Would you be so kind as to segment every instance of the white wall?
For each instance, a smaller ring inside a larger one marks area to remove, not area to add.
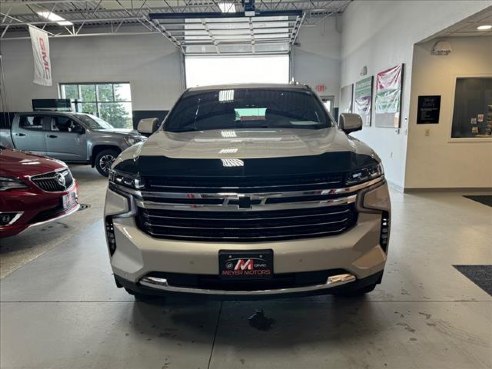
[[[410,109],[410,94],[412,66],[413,45],[418,42],[489,6],[489,1],[365,1],[353,1],[344,13],[342,19],[342,73],[341,82],[342,86],[355,82],[362,78],[359,74],[362,67],[367,66],[369,76],[400,63],[405,63],[405,71],[402,107],[402,130],[374,127],[374,114],[372,127],[366,127],[355,135],[373,147],[383,160],[388,180],[402,189],[405,185],[405,172],[407,145],[408,120]]]
[[[58,98],[58,83],[73,82],[130,82],[134,110],[168,110],[183,90],[182,70],[179,51],[166,39],[157,33],[148,35],[63,38],[50,38],[53,86],[46,87],[33,84],[33,58],[30,40],[1,41],[1,50],[5,80],[5,89],[8,101],[7,111],[32,111],[31,98]]]
[[[337,17],[328,17],[314,26],[302,26],[297,41],[301,46],[294,46],[292,51],[293,59],[293,77],[299,82],[309,84],[313,89],[316,85],[321,84],[326,86],[326,91],[319,95],[335,96],[335,106],[338,106],[338,98],[340,87],[340,75],[341,35],[337,28]]]
[[[453,50],[448,56],[433,56],[430,52],[436,40],[415,46],[413,62],[412,89],[410,120],[408,136],[407,161],[405,184],[405,188],[492,188],[492,139],[450,139],[454,104],[454,92],[456,77],[477,76],[492,76],[492,37],[468,37],[466,38],[448,38]],[[441,95],[441,108],[439,125],[416,125],[418,95]],[[429,135],[425,136],[428,129]]]
[[[33,84],[33,61],[30,40],[2,41],[0,47],[2,56],[5,79],[5,88],[8,104],[1,110],[18,111],[31,111],[31,98],[58,98],[58,84],[68,82],[131,82],[133,110],[168,110],[184,89],[184,79],[179,51],[160,34],[147,35],[87,37],[71,38],[50,38],[50,47],[53,72],[53,87],[44,87]],[[324,94],[338,96],[340,69],[340,34],[335,30],[336,18],[328,18],[317,26],[302,28],[298,41],[302,44],[293,51],[293,69],[296,80],[313,85],[324,84],[328,87]]]

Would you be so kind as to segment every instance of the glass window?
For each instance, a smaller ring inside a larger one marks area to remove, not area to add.
[[[52,131],[61,132],[65,132],[69,133],[74,132],[80,132],[80,125],[68,117],[64,116],[54,116],[51,120],[51,129]]]
[[[131,92],[129,83],[79,83],[77,84],[71,83],[69,84],[60,84],[60,94],[62,98],[71,99],[72,105],[76,112],[90,114],[99,117],[108,122],[113,126],[119,128],[133,128]]]
[[[223,91],[216,90],[206,91],[193,91],[186,94],[181,98],[171,112],[166,122],[166,130],[176,132],[222,129],[257,128],[294,128],[315,129],[326,128],[333,125],[324,108],[311,91],[299,90],[268,89],[254,88],[242,88],[242,89]]]
[[[104,120],[96,116],[88,114],[79,114],[78,117],[88,128],[96,130],[105,129],[110,129],[114,128],[113,126]]]
[[[452,138],[488,138],[492,137],[492,78],[488,77],[480,78],[457,78],[456,84],[453,119],[452,124]]]
[[[62,96],[65,98],[73,100],[78,99],[79,99],[79,94],[78,85],[71,85],[67,84],[62,86]]]
[[[21,116],[19,124],[20,127],[24,129],[39,130],[43,130],[43,117],[41,116]]]
[[[95,85],[80,85],[80,100],[88,102],[91,102],[96,101],[96,90]]]
[[[98,85],[97,86],[97,100],[99,101],[110,102],[114,101],[113,90],[113,85],[111,84],[100,84]]]

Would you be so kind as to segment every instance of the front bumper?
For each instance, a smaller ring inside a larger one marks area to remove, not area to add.
[[[128,198],[108,189],[106,201],[106,220],[110,219],[116,247],[110,254],[112,268],[118,284],[132,290],[158,293],[184,293],[229,296],[267,296],[271,295],[328,293],[340,290],[352,289],[380,281],[386,260],[386,251],[380,244],[383,212],[379,211],[359,213],[356,226],[341,234],[327,237],[267,242],[215,242],[174,240],[153,238],[138,228],[128,206]],[[206,276],[217,277],[219,273],[219,250],[236,250],[245,251],[262,249],[273,250],[275,275],[288,275],[302,273],[326,272],[328,278],[310,285],[271,287],[271,283],[264,283],[269,287],[263,288],[261,281],[257,284],[258,288],[249,288],[242,290],[241,287],[224,289],[220,287],[208,288],[203,285],[174,285],[172,279],[165,278],[166,273],[188,276]],[[330,284],[328,276],[348,276]],[[157,273],[165,276],[160,278],[151,279]]]
[[[119,287],[123,287],[131,291],[145,295],[161,296],[174,295],[191,295],[202,296],[224,300],[233,299],[256,299],[309,296],[326,294],[342,292],[345,293],[355,292],[369,286],[380,283],[383,275],[383,270],[370,276],[360,279],[353,277],[346,280],[340,280],[334,283],[328,283],[303,287],[255,290],[218,290],[196,289],[162,285],[158,287],[154,285],[150,286],[143,281],[136,283],[126,280],[118,276],[115,276],[116,283]],[[349,276],[349,274],[344,275]]]
[[[74,183],[67,190],[60,192],[48,192],[35,188],[7,191],[3,193],[0,202],[0,213],[17,213],[15,220],[4,226],[0,226],[0,238],[13,236],[21,232],[30,227],[40,225],[49,222],[71,215],[79,209],[78,198],[78,185],[74,179]],[[70,202],[68,207],[63,207],[62,197],[67,195],[71,196],[76,201]]]

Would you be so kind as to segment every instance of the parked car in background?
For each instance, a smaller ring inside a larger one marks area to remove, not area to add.
[[[30,227],[67,216],[78,210],[79,206],[76,182],[67,166],[61,161],[7,148],[0,145],[0,238],[15,235]]]
[[[121,151],[138,142],[147,139],[132,129],[116,129],[107,122],[93,115],[81,113],[53,112],[29,112],[15,114],[10,129],[0,129],[0,145],[51,157],[70,163],[89,164],[96,168],[101,175],[107,176],[112,163]]]
[[[338,126],[318,97],[309,87],[301,85],[231,85],[227,86],[193,88],[184,92],[161,126],[146,142],[135,145],[120,154],[110,171],[105,210],[105,221],[108,249],[116,284],[139,298],[148,294],[185,293],[225,296],[261,297],[288,294],[311,294],[326,293],[360,295],[372,291],[381,281],[387,257],[390,227],[390,199],[381,161],[372,149],[349,134],[362,128],[362,118],[355,114],[342,114]],[[141,132],[152,132],[157,125],[150,118],[139,123]]]

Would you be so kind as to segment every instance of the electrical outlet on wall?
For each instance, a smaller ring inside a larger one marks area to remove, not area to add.
[[[425,136],[430,136],[430,129],[428,128],[426,129],[425,130]]]

